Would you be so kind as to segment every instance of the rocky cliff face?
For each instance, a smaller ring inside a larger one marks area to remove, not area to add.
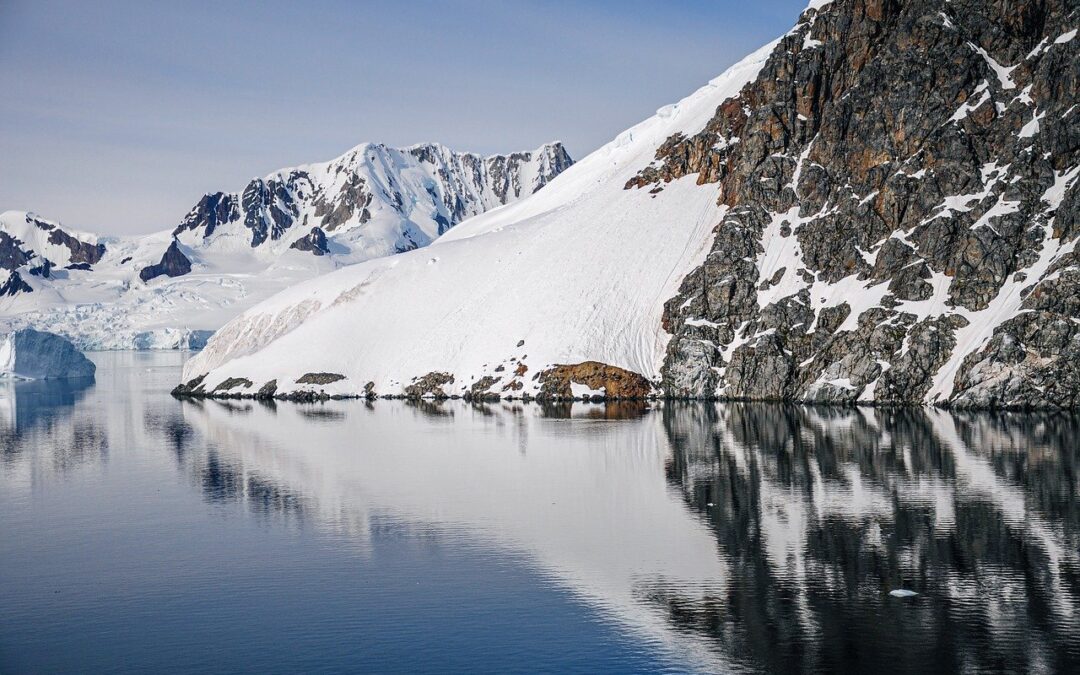
[[[674,396],[892,403],[928,402],[958,406],[1080,406],[1080,259],[1074,249],[1080,228],[1080,40],[1080,6],[1069,0],[990,1],[986,0],[818,0],[774,50],[757,78],[720,106],[700,133],[670,137],[626,189],[660,191],[672,180],[696,173],[698,184],[715,184],[724,211],[707,260],[685,278],[678,295],[666,302],[664,324],[672,335],[663,369],[663,389]]]

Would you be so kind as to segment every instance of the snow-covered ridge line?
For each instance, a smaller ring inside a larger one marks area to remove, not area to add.
[[[559,142],[543,145],[533,151],[483,157],[477,154],[455,152],[437,143],[419,144],[400,149],[366,142],[331,160],[281,169],[261,178],[253,178],[242,191],[208,193],[197,203],[172,233],[184,243],[195,247],[212,243],[220,248],[264,248],[276,255],[292,247],[316,228],[342,245],[336,252],[349,254],[352,262],[422,247],[464,219],[532,194],[573,163]]]
[[[332,160],[283,169],[251,182],[243,191],[205,194],[175,229],[139,237],[104,237],[74,230],[31,214],[15,211],[0,213],[0,328],[41,327],[70,336],[82,349],[200,349],[210,334],[243,309],[293,284],[353,263],[425,246],[464,219],[533,194],[573,162],[560,142],[546,144],[532,151],[490,156],[455,152],[438,143],[419,144],[400,149],[371,143],[360,145]]]

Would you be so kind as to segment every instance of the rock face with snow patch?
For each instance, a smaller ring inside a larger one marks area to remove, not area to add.
[[[37,379],[61,379],[92,378],[95,374],[96,368],[93,362],[75,348],[71,342],[60,336],[50,333],[27,329],[22,329],[0,337],[0,375]]]
[[[309,252],[316,256],[322,256],[329,253],[326,235],[324,231],[318,227],[313,227],[308,235],[295,241],[290,247],[292,249]]]
[[[837,0],[807,12],[771,55],[760,76],[722,106],[699,134],[671,136],[627,189],[658,189],[679,176],[696,175],[700,184],[717,184],[720,202],[727,207],[706,262],[687,276],[679,293],[666,304],[665,324],[673,334],[664,368],[664,387],[670,395],[843,402],[912,403],[924,401],[961,406],[1080,406],[1080,261],[1075,250],[1080,210],[1080,40],[1076,40],[1080,7],[1064,0],[992,3],[981,0]]]
[[[146,267],[140,270],[139,276],[142,281],[147,282],[159,276],[177,277],[182,276],[191,272],[191,262],[179,248],[178,242],[174,239],[169,246],[158,263]]]

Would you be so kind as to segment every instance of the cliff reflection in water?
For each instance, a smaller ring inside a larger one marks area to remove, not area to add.
[[[774,672],[807,670],[876,672],[949,670],[1077,672],[1080,662],[1080,516],[1077,469],[1080,452],[1078,417],[1058,414],[950,414],[936,411],[859,409],[847,410],[750,405],[671,407],[662,412],[673,450],[667,478],[714,530],[720,554],[730,561],[732,592],[700,603],[665,589],[641,588],[642,597],[665,610],[672,625],[707,637],[726,653],[744,655],[745,662]],[[900,587],[920,592],[907,601],[887,595]]]
[[[178,402],[164,394],[178,367],[162,357],[108,356],[97,385],[7,382],[0,389],[0,486],[15,505],[62,492],[42,489],[58,477],[73,485],[97,485],[90,476],[112,476],[98,497],[119,509],[126,477],[144,482],[181,480],[213,509],[246,511],[272,528],[310,528],[334,550],[349,550],[371,562],[387,537],[486,552],[501,561],[522,562],[636,639],[699,671],[852,672],[1011,671],[1080,672],[1080,416],[1073,414],[961,414],[915,410],[805,408],[755,404],[559,405],[448,402],[338,401],[309,405],[224,401]],[[913,598],[890,597],[896,588],[917,591]]]
[[[204,439],[199,454],[173,450],[209,500],[246,502],[255,511],[329,529],[364,551],[374,532],[403,527],[414,537],[447,530],[523,553],[545,572],[622,623],[711,670],[925,672],[936,669],[1075,670],[1080,664],[1080,516],[1078,486],[1080,423],[1075,415],[951,414],[938,411],[804,408],[764,405],[565,406],[556,408],[511,404],[335,402],[319,406],[208,402],[184,404],[185,436]],[[890,598],[889,591],[903,588],[920,593],[911,599]]]

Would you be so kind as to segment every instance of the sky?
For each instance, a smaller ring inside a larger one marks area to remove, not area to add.
[[[351,2],[241,1],[237,0],[150,2],[0,0],[0,210],[28,210],[71,227],[109,234],[145,233],[174,227],[205,192],[240,190],[249,179],[284,167],[330,159],[365,141],[399,146],[436,140],[454,149],[489,154],[532,149],[548,141],[562,140],[573,157],[581,158],[662,107],[689,94],[748,53],[789,29],[808,0],[616,0],[490,0]]]

